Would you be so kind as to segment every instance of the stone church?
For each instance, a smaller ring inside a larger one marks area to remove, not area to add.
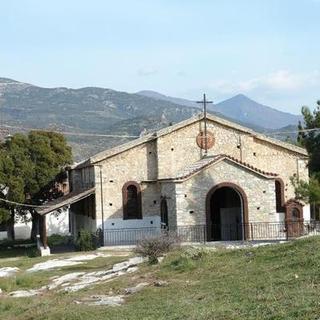
[[[310,206],[294,201],[294,190],[290,176],[308,181],[307,154],[306,150],[297,146],[270,138],[240,125],[212,115],[205,117],[201,114],[153,133],[148,134],[130,142],[102,152],[73,167],[69,173],[71,193],[43,210],[40,214],[45,214],[66,205],[70,206],[70,228],[74,235],[83,227],[94,232],[100,227],[106,234],[114,230],[166,227],[173,230],[179,227],[202,226],[207,227],[206,240],[226,240],[245,239],[250,237],[250,231],[242,229],[237,231],[237,238],[223,232],[223,225],[247,225],[251,223],[278,223],[288,221],[301,221],[310,219]]]

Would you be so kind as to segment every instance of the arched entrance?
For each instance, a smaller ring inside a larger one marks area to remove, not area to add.
[[[248,219],[248,209],[247,198],[243,190],[235,184],[229,183],[223,183],[216,186],[209,191],[206,201],[207,210],[207,233],[208,241],[225,241],[242,240],[246,239],[247,229],[246,231],[246,226]]]
[[[285,213],[285,220],[287,231],[287,236],[290,237],[295,237],[302,236],[304,232],[303,205],[299,202],[294,199],[290,199],[285,205],[286,210]]]

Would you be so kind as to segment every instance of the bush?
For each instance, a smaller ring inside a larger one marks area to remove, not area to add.
[[[186,257],[187,256],[180,255],[171,261],[170,262],[168,266],[170,270],[172,270],[180,272],[187,272],[192,270],[196,268],[196,261]]]
[[[140,255],[148,258],[150,264],[158,263],[158,258],[172,249],[179,244],[178,238],[175,235],[168,233],[144,239],[138,242],[134,252]]]
[[[76,246],[79,251],[91,251],[96,249],[97,247],[96,235],[87,230],[83,229],[82,228],[79,232],[79,235],[76,242]]]
[[[48,243],[49,247],[53,247],[57,246],[68,245],[72,243],[72,237],[71,237],[67,235],[52,234],[52,235],[48,237]]]
[[[212,250],[207,248],[201,247],[197,248],[195,247],[191,247],[187,249],[182,253],[182,256],[188,259],[195,260],[200,260],[204,258],[209,255],[212,251]]]
[[[212,254],[213,250],[209,248],[201,247],[188,247],[178,251],[175,254],[171,255],[169,259],[166,262],[164,267],[169,270],[172,270],[180,272],[188,272],[207,262],[206,261]]]
[[[39,257],[40,255],[40,253],[37,248],[27,248],[29,249],[25,252],[27,252],[27,256],[30,258],[32,258]]]

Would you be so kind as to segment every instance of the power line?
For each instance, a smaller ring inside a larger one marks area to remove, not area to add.
[[[4,125],[3,124],[0,126],[0,130],[2,129],[1,127],[5,128],[18,129],[26,131],[37,131],[54,132],[59,133],[64,135],[77,136],[99,137],[106,138],[138,138],[141,136],[135,135],[126,135],[104,134],[87,133],[79,132],[73,132],[50,129],[35,128],[25,127],[16,126]],[[305,129],[289,131],[267,132],[263,132],[263,134],[271,136],[273,135],[294,134],[294,133],[307,132],[320,131],[320,128],[313,128],[311,129]]]
[[[41,205],[30,205],[17,202],[4,199],[0,198],[0,201],[7,203],[12,204],[19,206],[33,208],[47,208],[51,206]]]
[[[311,129],[304,129],[292,131],[286,131],[280,132],[282,131],[276,132],[271,132],[263,133],[269,135],[274,135],[289,134],[294,133],[307,132],[320,131],[320,128],[313,128]]]
[[[123,135],[103,134],[88,133],[76,132],[71,132],[65,131],[55,130],[36,128],[23,127],[6,125],[2,125],[2,127],[14,129],[18,129],[26,131],[37,131],[54,132],[59,133],[64,135],[81,136],[99,137],[112,138],[139,138],[139,136],[133,135]]]

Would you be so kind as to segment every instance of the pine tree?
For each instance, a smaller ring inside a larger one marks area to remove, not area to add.
[[[0,145],[0,198],[20,203],[39,205],[52,198],[54,191],[52,187],[56,176],[64,170],[64,167],[72,162],[72,154],[71,149],[67,144],[63,135],[57,133],[40,131],[32,131],[28,135],[16,134],[9,140]],[[33,224],[33,236],[35,236],[35,224],[37,216],[33,210],[0,201],[0,222],[6,220],[9,228],[9,238],[14,239],[14,217],[16,212],[21,217],[25,217],[27,213],[31,213]]]
[[[307,149],[310,157],[309,164],[309,168],[311,173],[316,173],[320,172],[320,130],[306,131],[301,130],[310,130],[320,128],[320,101],[318,101],[316,107],[313,112],[307,107],[302,107],[302,114],[304,118],[304,124],[299,123],[299,129],[300,131],[298,135],[298,142]]]
[[[306,202],[311,203],[314,211],[314,215],[317,216],[316,212],[320,212],[320,128],[320,101],[318,101],[316,108],[312,111],[307,107],[302,107],[302,114],[304,118],[304,125],[300,121],[299,126],[298,143],[306,148],[308,152],[309,156],[309,168],[311,176],[309,183],[302,181],[298,181],[294,178],[292,181],[295,188],[296,197]]]

